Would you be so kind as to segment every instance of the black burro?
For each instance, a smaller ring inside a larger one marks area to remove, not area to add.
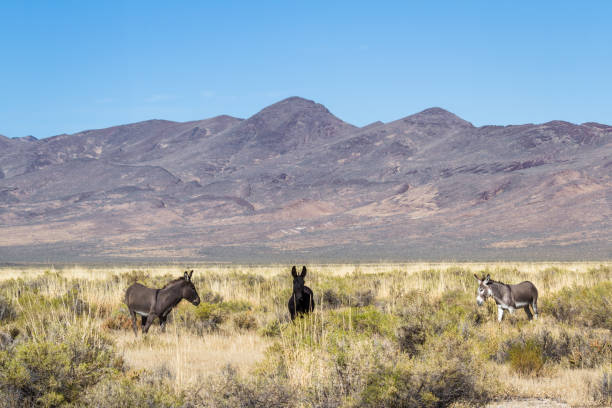
[[[192,281],[193,269],[189,272],[185,272],[183,276],[169,282],[162,289],[157,289],[149,288],[139,283],[134,283],[126,290],[125,301],[131,315],[133,328],[135,335],[138,333],[136,317],[137,314],[142,317],[142,332],[147,333],[155,318],[159,318],[161,328],[164,332],[167,318],[172,309],[184,298],[196,306],[200,303],[200,298]]]
[[[306,266],[304,266],[300,275],[297,274],[296,266],[293,266],[291,273],[293,277],[293,292],[288,302],[288,306],[292,322],[298,314],[307,314],[313,311],[315,306],[313,291],[308,287],[304,285],[304,281],[307,271]]]

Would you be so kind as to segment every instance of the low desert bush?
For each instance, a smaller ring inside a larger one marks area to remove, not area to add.
[[[384,369],[369,376],[367,385],[363,393],[362,398],[358,406],[363,407],[388,407],[409,408],[432,407],[446,407],[457,401],[479,399],[479,393],[476,389],[471,374],[461,367],[448,365],[437,370],[429,370],[425,371],[408,364]]]
[[[370,289],[350,289],[346,287],[342,287],[340,288],[329,288],[324,290],[323,292],[321,301],[324,306],[329,309],[335,309],[343,306],[358,307],[364,307],[373,304],[376,296],[374,290]]]
[[[235,327],[242,330],[252,330],[257,329],[258,325],[257,320],[254,314],[250,311],[244,311],[246,312],[241,312],[237,314],[233,317],[233,322]]]
[[[490,395],[490,385],[484,384],[479,376],[483,368],[482,363],[469,347],[458,338],[447,333],[439,338],[430,340],[431,344],[425,343],[423,354],[415,358],[399,357],[395,363],[382,365],[380,369],[368,375],[367,384],[362,393],[360,401],[356,406],[365,407],[446,407],[457,402],[462,401],[474,404],[480,404],[488,399]]]
[[[211,376],[200,387],[187,390],[185,394],[185,406],[196,408],[232,408],[237,407],[252,408],[267,407],[280,408],[297,406],[299,401],[296,397],[297,390],[291,390],[283,379],[277,376],[259,376],[246,379],[240,376],[232,366],[226,366],[220,374]]]
[[[321,299],[320,301],[324,308],[329,309],[335,309],[341,307],[365,307],[373,304],[380,284],[379,280],[372,278],[358,272],[342,277],[321,277],[318,282],[313,282],[319,285],[319,293],[321,293]]]
[[[282,324],[279,319],[274,319],[266,324],[265,326],[260,329],[260,333],[262,336],[269,337],[278,337],[281,333]]]
[[[125,307],[121,307],[113,312],[110,316],[102,321],[101,328],[105,330],[132,330],[132,321],[130,316],[128,312]]]
[[[493,319],[495,314],[489,307],[492,303],[487,303],[487,307],[477,307],[473,297],[464,291],[451,291],[438,298],[429,299],[420,292],[414,291],[409,293],[397,307],[397,312],[402,318],[405,327],[420,327],[426,334],[436,336],[449,330],[460,332],[467,337],[471,329]]]
[[[66,403],[76,402],[87,387],[95,384],[103,378],[122,369],[122,360],[115,355],[109,341],[90,330],[84,330],[75,325],[49,329],[47,338],[26,340],[9,350],[0,351],[0,391],[12,396],[14,405],[57,406]]]
[[[123,273],[116,277],[117,282],[120,280],[124,282],[128,285],[138,282],[144,284],[148,283],[148,279],[150,274],[143,270],[134,270]]]
[[[612,299],[612,282],[608,281],[604,281],[590,287],[577,286],[569,288],[565,288],[555,294],[553,298],[548,298],[544,299],[542,306],[543,313],[551,313],[558,321],[573,325],[580,325],[588,327],[602,328],[612,330]]]
[[[207,290],[203,291],[202,290],[199,294],[202,302],[211,303],[215,304],[223,302],[223,298],[220,294]]]
[[[501,341],[497,350],[492,358],[500,364],[511,360],[511,350],[538,349],[544,362],[558,364],[571,368],[594,368],[612,360],[612,334],[607,331],[600,331],[585,328],[579,331],[575,331],[565,328],[559,328],[553,332],[547,329],[524,330],[519,334]],[[520,358],[519,352],[514,358]]]
[[[190,312],[185,313],[183,317],[188,325],[197,331],[215,331],[219,329],[220,325],[224,323],[228,319],[228,315],[227,311],[221,308],[216,304],[202,302],[196,309],[194,313],[196,320],[189,322],[191,314]]]
[[[195,321],[190,318],[192,311],[179,313],[181,319],[191,327],[197,331],[214,331],[219,330],[220,326],[228,320],[233,321],[236,327],[249,330],[257,327],[257,321],[251,312],[253,308],[249,302],[243,301],[225,301],[218,303],[201,302],[193,314]],[[234,318],[230,320],[234,314],[238,314]]]
[[[508,352],[508,358],[511,368],[520,375],[528,375],[537,376],[541,371],[544,366],[545,360],[541,346],[537,344],[534,341],[530,340],[523,344],[518,343],[511,346]]]
[[[324,290],[322,294],[321,301],[324,306],[330,309],[335,309],[341,307],[343,304],[343,300],[338,292],[333,289],[329,288]]]
[[[394,336],[398,320],[396,316],[386,313],[384,313],[373,306],[365,307],[353,307],[330,312],[329,319],[329,325],[342,328],[349,331],[354,331],[368,335],[375,334],[390,337]]]
[[[399,346],[401,351],[406,353],[410,356],[413,356],[417,354],[425,342],[426,338],[426,332],[421,324],[411,324],[400,327],[397,335]]]
[[[152,407],[167,408],[183,406],[183,400],[181,396],[177,394],[168,382],[154,376],[140,373],[133,375],[129,375],[132,373],[122,373],[107,377],[93,386],[88,388],[78,402],[78,406],[95,408],[99,407],[112,408],[129,408]]]

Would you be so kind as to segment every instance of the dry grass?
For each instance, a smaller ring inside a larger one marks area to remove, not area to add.
[[[117,332],[113,336],[128,365],[137,369],[144,369],[153,371],[168,370],[175,382],[176,388],[181,389],[196,384],[208,375],[219,373],[228,364],[234,366],[243,374],[248,374],[255,364],[263,358],[264,352],[271,342],[254,333],[241,333],[230,336],[215,334],[207,334],[200,336],[189,333],[180,333],[175,326],[169,328],[166,333],[159,332],[154,327],[147,338],[140,336],[136,338],[132,332]]]
[[[497,375],[504,379],[504,383],[506,387],[506,393],[508,397],[513,398],[517,397],[530,398],[537,397],[563,401],[573,406],[581,406],[595,404],[592,398],[592,388],[601,374],[601,369],[590,369],[556,370],[550,373],[546,376],[538,377],[528,377],[520,376],[511,371],[507,366],[500,366],[496,365],[492,370],[496,370]]]
[[[194,307],[184,301],[173,314],[165,334],[155,324],[148,335],[135,337],[131,330],[110,330],[105,333],[112,338],[127,364],[132,368],[158,372],[166,371],[176,390],[183,390],[200,383],[207,377],[219,374],[228,364],[236,367],[241,375],[248,376],[259,370],[278,368],[264,366],[275,362],[265,357],[270,346],[281,347],[290,388],[319,387],[331,374],[333,355],[320,351],[335,347],[335,329],[352,330],[351,296],[370,289],[375,309],[385,314],[401,315],[407,306],[406,299],[416,294],[427,302],[434,302],[453,291],[475,297],[476,285],[472,275],[489,273],[496,280],[512,283],[530,279],[539,289],[541,298],[553,298],[557,292],[576,285],[589,287],[598,283],[603,274],[593,273],[593,269],[610,270],[611,262],[575,263],[448,263],[309,265],[306,283],[315,291],[317,306],[315,313],[291,329],[287,323],[286,299],[292,287],[288,265],[188,265],[196,271],[194,278],[200,294],[213,293],[227,302],[243,301],[251,309],[261,329],[276,321],[283,327],[278,338],[265,337],[261,330],[239,330],[229,318],[215,331],[193,331],[193,321],[178,316],[193,317]],[[0,284],[13,280],[22,283],[3,286],[6,298],[18,300],[24,286],[35,285],[37,294],[50,298],[64,296],[73,289],[86,304],[85,321],[70,313],[68,306],[50,312],[53,319],[66,319],[86,325],[88,331],[102,331],[102,321],[115,313],[121,313],[123,295],[135,268],[127,266],[82,267],[77,265],[68,267],[38,266],[0,268]],[[480,382],[493,375],[501,385],[496,391],[496,398],[515,397],[552,398],[574,405],[594,405],[592,388],[602,372],[600,368],[576,369],[562,365],[546,365],[540,376],[522,376],[513,372],[507,363],[486,361],[486,372],[477,374]],[[476,353],[490,353],[510,336],[547,329],[554,333],[582,329],[563,326],[544,313],[539,321],[527,322],[522,310],[498,325],[492,312],[480,326],[471,329],[478,341],[490,348]],[[350,346],[351,366],[345,367],[349,376],[354,374],[357,388],[365,386],[358,370],[374,370],[375,361],[367,356],[392,357],[392,340],[382,338],[377,343],[367,339],[356,341]],[[164,266],[138,266],[136,275],[158,282],[180,275],[184,269],[182,265]],[[337,310],[349,310],[347,314],[336,316],[324,302],[321,295],[325,288],[348,292],[348,303]],[[35,330],[44,331],[44,322],[35,315],[26,313],[33,305],[17,301],[17,309]],[[314,344],[316,352],[303,344]],[[66,312],[66,316],[53,315]]]

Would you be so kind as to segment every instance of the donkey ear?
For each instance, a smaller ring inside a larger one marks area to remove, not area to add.
[[[305,277],[307,272],[306,266],[303,266],[301,274],[301,277]]]
[[[194,270],[191,270],[189,274],[189,279],[190,281],[194,272]]]
[[[293,266],[291,273],[293,277],[297,277],[297,273],[296,266]]]
[[[188,281],[189,281],[189,276],[187,271],[185,271],[184,274],[184,279]]]
[[[481,280],[475,273],[474,275],[475,279],[479,282],[481,282]]]
[[[487,274],[486,278],[485,279],[485,283],[488,283],[490,280],[490,274]]]

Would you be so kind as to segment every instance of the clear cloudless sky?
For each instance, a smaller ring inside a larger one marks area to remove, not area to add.
[[[180,121],[200,119],[225,114],[244,118],[285,97],[299,96],[320,102],[339,118],[359,126],[378,120],[391,121],[433,106],[442,107],[477,125],[535,123],[558,119],[579,123],[593,121],[612,124],[612,1],[328,1],[14,1],[3,1],[0,6],[0,133],[10,137],[33,135],[39,138],[156,118]]]

